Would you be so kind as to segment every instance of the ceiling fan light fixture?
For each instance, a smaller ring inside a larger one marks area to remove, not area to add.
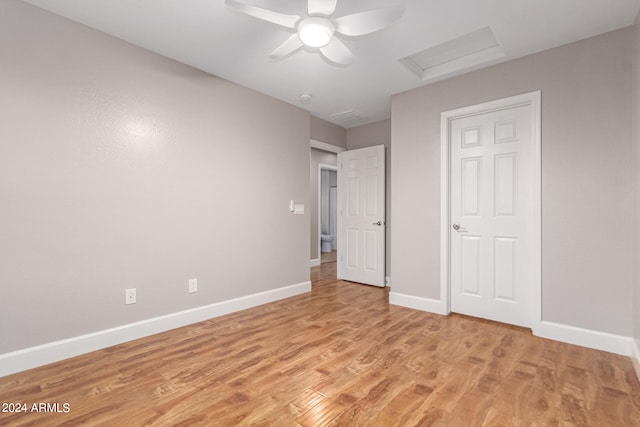
[[[223,0],[226,6],[235,11],[276,25],[285,29],[290,32],[290,36],[268,56],[270,60],[279,61],[301,50],[317,53],[329,63],[338,66],[347,66],[353,63],[354,55],[345,44],[341,41],[341,37],[358,37],[382,30],[401,18],[405,9],[404,5],[399,5],[353,13],[349,15],[334,16],[337,0],[307,0],[308,6],[307,18],[297,15],[289,15],[243,3],[241,0]]]
[[[302,43],[306,46],[314,48],[319,48],[328,45],[333,37],[335,29],[328,19],[314,17],[303,20],[298,27],[298,35]]]

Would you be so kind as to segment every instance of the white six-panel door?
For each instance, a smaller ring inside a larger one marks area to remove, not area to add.
[[[450,150],[450,260],[451,311],[527,327],[532,326],[532,247],[533,195],[531,190],[533,146],[531,105],[522,105],[500,110],[475,114],[451,120],[449,124]]]
[[[338,154],[338,226],[339,230],[337,274],[339,279],[385,287],[385,147],[381,145],[361,149],[346,151]]]

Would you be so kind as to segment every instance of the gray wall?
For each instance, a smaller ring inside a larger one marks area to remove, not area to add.
[[[386,160],[385,164],[386,168],[386,213],[386,231],[385,235],[386,243],[386,276],[391,277],[391,229],[392,225],[391,216],[391,120],[389,119],[347,129],[346,142],[347,149],[351,150],[379,145],[385,145],[385,150]]]
[[[439,300],[440,264],[440,112],[536,90],[542,90],[542,242],[543,320],[626,336],[632,335],[633,284],[633,200],[631,148],[631,64],[632,30],[627,28],[464,75],[394,96],[392,100],[392,202],[393,210],[392,259],[394,292]]]
[[[209,75],[14,0],[0,1],[0,353],[7,352],[208,304],[308,281],[309,215],[292,216],[288,208],[291,198],[309,207],[309,161],[310,115],[305,111]],[[124,306],[124,289],[137,287],[138,304]],[[198,277],[200,292],[187,295],[187,280]]]
[[[314,116],[311,116],[310,129],[311,139],[343,148],[347,148],[346,141],[346,129],[334,124],[318,118]]]
[[[640,13],[635,22],[633,29],[633,41],[632,94],[633,105],[632,110],[633,136],[633,142],[634,154],[633,159],[634,181],[634,200],[635,204],[634,215],[634,235],[635,239],[634,256],[634,289],[635,293],[634,297],[634,337],[636,341],[636,346],[640,349]]]
[[[309,204],[310,208],[309,212],[310,220],[310,259],[314,260],[319,258],[318,223],[319,225],[318,208],[318,184],[319,186],[318,178],[319,164],[327,164],[336,166],[337,162],[337,154],[311,148],[310,153],[310,202]]]

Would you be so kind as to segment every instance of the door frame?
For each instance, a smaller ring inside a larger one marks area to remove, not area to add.
[[[531,230],[532,271],[533,276],[531,281],[532,287],[531,303],[532,309],[532,328],[534,335],[539,332],[542,320],[542,285],[541,278],[542,274],[541,239],[541,90],[448,111],[441,112],[441,220],[440,255],[441,259],[440,272],[441,281],[440,286],[440,295],[446,315],[451,312],[450,253],[450,141],[450,122],[456,119],[479,114],[521,106],[531,105],[532,135],[533,149],[531,187],[533,208]]]
[[[322,186],[322,170],[328,170],[337,172],[339,167],[329,164],[319,163],[318,166],[318,227],[317,231],[318,245],[318,259],[321,265],[322,263],[321,256],[321,222],[322,200],[321,188]],[[336,224],[336,239],[340,240],[340,231]],[[339,186],[339,183],[336,184]],[[337,157],[336,160],[337,163]]]

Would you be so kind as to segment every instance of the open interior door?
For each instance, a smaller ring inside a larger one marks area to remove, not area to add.
[[[346,151],[338,154],[338,227],[339,231],[337,259],[337,274],[339,279],[384,287],[385,283],[385,147],[380,145],[354,150]]]

